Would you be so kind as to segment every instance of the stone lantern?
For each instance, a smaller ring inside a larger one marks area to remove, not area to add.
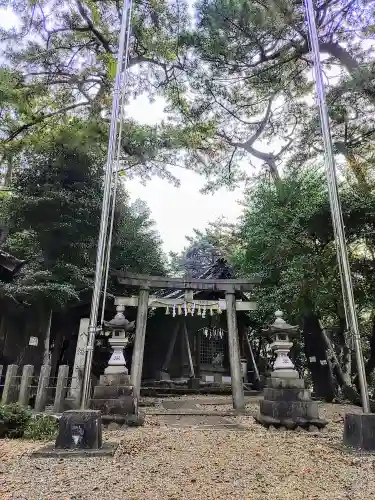
[[[104,372],[107,375],[123,374],[128,376],[128,370],[126,366],[126,363],[123,352],[129,341],[129,333],[134,330],[135,322],[129,322],[124,315],[125,307],[122,305],[117,305],[116,308],[117,311],[115,316],[110,322],[104,322],[104,328],[111,333],[111,338],[108,340],[113,350],[112,354],[107,367]]]
[[[138,401],[134,393],[134,388],[131,384],[123,352],[129,341],[129,337],[135,326],[134,322],[129,322],[124,315],[125,307],[117,304],[115,317],[108,322],[104,322],[104,330],[111,333],[111,337],[109,341],[113,351],[104,374],[100,376],[99,384],[95,386],[91,403],[91,408],[102,411],[102,420],[108,423],[110,421],[126,423],[128,417],[135,415],[138,419]]]
[[[264,335],[272,341],[270,348],[276,353],[276,359],[273,366],[273,370],[264,390],[264,398],[260,403],[259,413],[255,418],[257,422],[267,427],[285,428],[292,430],[300,427],[309,430],[317,430],[323,428],[328,422],[319,418],[317,402],[311,400],[310,391],[305,388],[304,380],[300,378],[289,356],[289,352],[293,345],[292,339],[298,335],[298,327],[287,324],[284,319],[282,311],[277,311],[275,321],[264,331]]]
[[[283,313],[280,311],[276,311],[275,314],[276,318],[273,324],[270,325],[267,330],[264,331],[264,335],[268,337],[273,341],[270,347],[276,354],[276,359],[273,366],[273,371],[271,374],[271,378],[294,379],[298,379],[299,377],[298,372],[296,371],[293,363],[289,357],[290,350],[293,346],[292,338],[295,338],[298,334],[298,327],[289,325],[283,318]]]

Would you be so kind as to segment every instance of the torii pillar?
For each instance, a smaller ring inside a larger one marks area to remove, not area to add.
[[[231,382],[232,388],[233,408],[237,410],[243,410],[245,406],[242,374],[238,333],[236,310],[236,301],[234,292],[226,292],[227,317],[228,339],[229,354],[230,362]]]

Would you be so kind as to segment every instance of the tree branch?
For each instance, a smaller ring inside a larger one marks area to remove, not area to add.
[[[107,40],[103,34],[94,26],[93,22],[88,15],[83,5],[80,0],[76,0],[77,5],[79,12],[83,18],[86,22],[88,27],[90,30],[101,43],[105,49],[108,53],[112,53],[113,52],[110,46],[109,40]]]
[[[43,114],[36,117],[31,121],[19,127],[8,136],[5,142],[9,142],[14,139],[23,132],[28,129],[35,125],[44,121],[50,118],[82,106],[87,106],[91,104],[91,102],[80,102],[82,103],[77,103],[66,107],[59,110],[55,112],[47,114]]]
[[[266,112],[264,117],[260,123],[260,125],[255,133],[244,143],[243,147],[246,149],[246,147],[251,147],[255,142],[261,135],[265,129],[265,126],[266,128],[271,113],[271,109],[273,101],[275,97],[275,93],[270,99],[267,107]]]

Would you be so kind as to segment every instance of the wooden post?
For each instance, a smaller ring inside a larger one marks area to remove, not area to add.
[[[55,395],[54,404],[53,408],[56,413],[60,413],[64,411],[64,405],[67,389],[67,384],[69,372],[69,365],[60,365],[58,372]]]
[[[200,378],[201,372],[201,365],[200,361],[201,349],[201,335],[202,333],[200,329],[196,331],[196,346],[195,355],[196,371],[196,375],[199,379]]]
[[[48,310],[48,318],[46,322],[45,334],[44,341],[43,361],[43,365],[51,364],[50,347],[51,328],[52,320],[52,310]]]
[[[168,372],[168,370],[172,356],[174,349],[178,332],[180,324],[178,322],[176,325],[170,341],[167,353],[162,369],[163,372]]]
[[[143,364],[144,347],[145,343],[146,330],[148,314],[148,307],[149,289],[143,287],[139,292],[138,310],[137,311],[136,328],[134,345],[132,358],[131,373],[131,383],[134,387],[135,396],[140,397],[140,392]]]
[[[35,403],[35,411],[41,412],[45,409],[47,398],[47,390],[49,382],[51,367],[50,365],[43,365],[41,368],[38,385],[36,398]]]
[[[80,321],[79,334],[78,334],[76,350],[72,374],[72,378],[70,387],[69,392],[69,396],[72,400],[72,406],[78,408],[80,404],[82,387],[82,379],[85,363],[87,343],[88,341],[88,334],[89,318],[82,318]]]
[[[32,378],[33,377],[34,367],[33,365],[24,365],[22,373],[18,402],[22,406],[28,406],[29,402],[29,398]]]
[[[15,402],[17,400],[16,389],[16,380],[18,369],[18,365],[8,365],[2,395],[1,404],[7,404]]]
[[[190,369],[190,376],[193,378],[195,378],[194,366],[193,363],[190,345],[188,333],[186,323],[186,321],[184,321],[184,333],[186,344]]]
[[[245,335],[247,343],[251,358],[255,374],[257,380],[260,381],[260,377],[258,367],[257,367],[255,359],[251,345],[247,332],[245,332]]]
[[[235,293],[226,292],[227,316],[228,342],[230,363],[232,392],[233,404],[233,408],[240,410],[245,408],[243,387],[240,354],[240,349],[238,336],[235,300]]]

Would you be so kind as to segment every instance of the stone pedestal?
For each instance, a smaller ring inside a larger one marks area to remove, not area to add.
[[[311,400],[310,390],[305,389],[304,380],[299,378],[298,373],[289,357],[289,352],[293,344],[289,338],[297,334],[297,327],[289,325],[282,319],[282,313],[278,311],[274,322],[265,333],[272,338],[271,348],[277,355],[271,376],[267,381],[264,391],[264,399],[260,403],[259,413],[255,418],[257,422],[267,427],[271,426],[282,427],[292,430],[300,427],[308,430],[323,428],[328,422],[319,418],[318,403]]]
[[[196,390],[200,390],[200,378],[192,377],[188,379],[188,388],[191,389]]]
[[[318,403],[311,400],[310,391],[304,388],[304,381],[301,379],[285,379],[269,378],[264,393],[264,399],[260,403],[259,413],[255,418],[257,422],[267,427],[272,426],[277,428],[282,427],[293,430],[299,427],[309,430],[311,427],[324,428],[327,422],[319,418],[318,407]]]
[[[346,447],[360,451],[375,452],[375,413],[363,414],[365,413],[353,414],[348,413],[345,415],[344,426],[344,430],[343,443]]]
[[[94,389],[93,397],[91,401],[91,407],[96,410],[100,410],[105,415],[131,415],[138,414],[138,401],[134,394],[134,387],[130,383],[130,376],[125,374],[105,374],[100,377],[99,384]]]

